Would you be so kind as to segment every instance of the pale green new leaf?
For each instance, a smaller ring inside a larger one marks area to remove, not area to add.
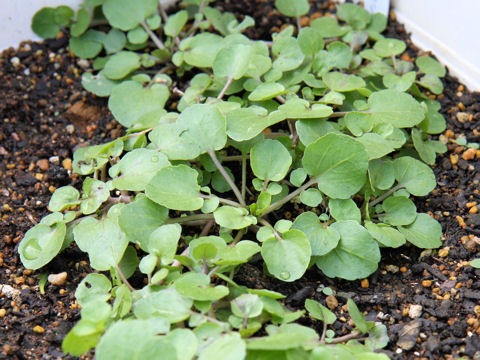
[[[230,206],[223,206],[218,208],[213,212],[215,220],[219,225],[231,229],[242,229],[256,223],[256,218],[249,215],[248,210],[241,208]]]
[[[416,208],[415,204],[409,199],[403,196],[391,196],[383,201],[382,204],[383,212],[386,213],[379,218],[386,223],[394,226],[411,224],[417,217]]]
[[[216,56],[212,66],[215,76],[229,78],[236,80],[242,78],[247,71],[253,54],[253,49],[252,45],[236,44],[233,46],[221,49]]]
[[[188,19],[188,13],[186,10],[182,10],[169,17],[165,24],[164,29],[165,34],[169,36],[174,37],[178,36],[180,32],[186,23]]]
[[[444,77],[446,73],[446,69],[436,60],[429,56],[419,56],[415,61],[415,62],[418,67],[423,73],[428,74],[434,75],[440,77]]]
[[[214,287],[210,285],[210,279],[206,274],[189,272],[176,279],[174,284],[176,289],[180,295],[200,301],[215,301],[221,299],[229,294],[229,290],[226,286],[220,285]]]
[[[310,8],[310,6],[307,0],[275,0],[275,7],[284,15],[292,17],[298,17],[307,14]]]
[[[381,223],[374,223],[370,221],[365,221],[365,226],[368,231],[372,237],[384,246],[388,247],[397,248],[405,244],[406,240],[403,234],[389,225]]]
[[[430,167],[418,160],[411,157],[406,156],[404,157],[396,158],[393,162],[395,177],[399,185],[405,187],[408,192],[416,196],[425,196],[436,187],[436,182],[435,175]]]
[[[321,321],[325,323],[326,324],[332,324],[335,322],[336,318],[335,314],[332,312],[326,307],[322,305],[316,301],[309,299],[308,298],[305,302],[305,307],[312,317]]]
[[[71,186],[64,186],[55,190],[50,200],[48,205],[48,209],[52,212],[61,211],[68,207],[73,206],[79,204],[79,200],[80,194],[78,190]]]
[[[328,206],[331,214],[334,219],[338,221],[347,220],[353,220],[359,223],[361,222],[361,215],[360,210],[352,199],[330,199]]]
[[[148,17],[153,14],[156,9],[157,5],[155,0],[105,0],[102,7],[103,13],[109,22],[111,26],[126,31],[130,30],[136,27]]]
[[[347,92],[356,90],[365,87],[366,85],[365,81],[362,78],[355,75],[350,75],[339,72],[328,72],[322,76],[322,79],[327,86],[329,88],[334,91],[343,92]]]
[[[255,176],[263,180],[274,181],[281,181],[286,175],[292,162],[292,158],[289,152],[279,140],[266,139],[258,143],[252,148],[250,158],[250,165]]]
[[[301,230],[307,237],[310,243],[312,254],[312,256],[320,256],[326,254],[336,247],[340,239],[340,235],[337,231],[323,223],[320,222],[318,216],[312,212],[304,212],[297,217],[293,225],[293,229]]]
[[[397,228],[406,238],[409,242],[420,248],[424,248],[429,249],[436,248],[442,245],[441,236],[442,238],[442,226],[434,219],[433,219],[428,215],[423,213],[419,213],[415,221],[411,224],[407,226],[401,226]]]

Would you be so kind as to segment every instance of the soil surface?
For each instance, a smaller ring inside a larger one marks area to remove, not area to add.
[[[79,187],[82,180],[71,173],[72,152],[80,146],[103,143],[123,134],[123,129],[113,119],[107,108],[105,99],[97,98],[84,91],[80,83],[81,73],[90,66],[88,62],[74,58],[67,49],[68,40],[65,36],[43,43],[22,43],[18,50],[8,49],[0,56],[1,97],[0,158],[0,359],[71,359],[61,352],[61,341],[69,330],[79,319],[79,310],[74,297],[76,285],[90,270],[85,256],[75,247],[70,247],[47,266],[34,272],[23,268],[17,254],[17,246],[26,231],[47,214],[46,206],[54,189],[69,184]],[[303,309],[304,299],[311,298],[325,304],[337,314],[338,318],[333,327],[338,336],[349,333],[352,328],[345,306],[348,297],[352,297],[368,319],[382,322],[387,326],[390,340],[385,352],[393,359],[433,359],[480,358],[480,271],[468,266],[468,262],[476,257],[480,248],[480,204],[480,152],[455,144],[455,138],[465,136],[469,142],[480,142],[480,93],[472,93],[447,74],[444,95],[438,96],[449,128],[441,136],[443,141],[448,142],[448,153],[438,157],[434,169],[439,186],[428,196],[416,200],[418,210],[428,212],[441,223],[444,234],[443,247],[434,251],[422,251],[412,246],[383,251],[380,269],[368,279],[350,282],[327,278],[314,268],[293,284],[278,281],[263,274],[261,262],[253,260],[238,272],[236,280],[251,287],[272,289],[287,294],[286,303],[291,309]],[[213,3],[225,10],[254,17],[257,25],[246,33],[252,38],[269,40],[271,33],[292,20],[280,16],[273,6],[273,1],[247,0]],[[403,38],[410,46],[403,60],[411,60],[419,52],[411,43],[402,25],[398,24],[392,16],[385,36]],[[301,19],[305,26],[313,18],[334,12],[334,7],[326,1],[316,1],[309,16]],[[66,282],[55,285],[47,282],[43,295],[38,284],[43,274],[58,274],[67,273]],[[299,320],[321,332],[321,323],[305,317]],[[328,286],[335,292],[327,297],[321,290]]]

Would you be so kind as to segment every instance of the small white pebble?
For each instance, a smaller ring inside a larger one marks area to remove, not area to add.
[[[58,165],[60,162],[59,156],[52,156],[49,158],[49,162],[53,164]]]
[[[48,277],[48,281],[53,285],[57,286],[61,286],[65,284],[67,277],[67,272],[61,272],[63,273],[54,274],[50,274]]]
[[[27,67],[24,71],[24,75],[29,76],[30,74],[30,69],[28,68]]]
[[[77,65],[84,70],[87,70],[90,66],[90,62],[88,60],[84,59],[80,59],[77,61]]]
[[[66,127],[66,131],[70,134],[73,134],[75,130],[74,126],[72,124],[68,124]]]
[[[10,59],[10,61],[13,66],[16,66],[20,65],[20,59],[18,57],[14,57]]]
[[[31,51],[32,49],[30,45],[29,44],[25,44],[23,48],[23,50],[27,52],[27,51]]]
[[[421,316],[423,308],[421,305],[411,305],[408,313],[409,317],[413,319],[419,318]]]

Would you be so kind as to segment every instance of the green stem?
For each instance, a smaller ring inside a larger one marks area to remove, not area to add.
[[[138,132],[132,133],[123,137],[122,140],[126,140],[130,138],[137,137],[147,133],[153,130],[153,128],[148,128],[148,129]]]
[[[297,34],[297,36],[299,32],[300,34],[300,32],[302,28],[301,23],[300,16],[296,16],[297,28],[298,31]]]
[[[221,100],[224,96],[226,92],[232,83],[233,82],[233,78],[232,77],[228,77],[226,82],[223,88],[217,97],[218,100]]]
[[[279,208],[283,205],[291,200],[305,190],[311,186],[317,183],[317,180],[314,178],[309,181],[294,191],[283,198],[277,201],[272,204],[262,213],[262,217]]]
[[[399,184],[398,184],[374,200],[370,202],[368,206],[371,207],[372,207],[379,203],[388,197],[396,191],[397,191],[404,188],[404,186]]]
[[[228,199],[222,198],[217,196],[217,199],[218,197],[220,203],[224,203],[223,204],[232,206],[237,207],[242,207],[242,205],[237,202]],[[212,196],[210,195],[205,195],[201,194],[201,197],[205,199],[212,199]]]
[[[273,232],[276,239],[280,241],[284,240],[283,239],[281,236],[281,235],[267,220],[263,219],[259,219],[259,223],[272,229]]]
[[[119,276],[122,281],[130,290],[130,291],[134,291],[135,289],[128,281],[124,274],[123,273],[118,265],[115,265],[115,268]]]
[[[244,201],[246,197],[246,184],[247,178],[246,180],[247,174],[247,166],[246,168],[247,162],[246,164],[247,156],[244,154],[242,154],[241,157],[241,161],[242,161],[241,165],[242,169],[242,175],[241,192],[241,196]]]
[[[156,46],[161,50],[163,50],[165,47],[163,43],[157,36],[148,26],[145,22],[146,21],[143,21],[140,23],[141,25],[147,33]]]
[[[244,200],[240,191],[224,168],[221,164],[216,156],[215,152],[212,150],[207,150],[208,153],[217,168],[226,181],[230,186],[232,190],[237,198],[242,207],[246,207],[246,204]]]
[[[192,221],[203,220],[207,221],[210,220],[214,219],[213,215],[214,214],[211,213],[207,214],[197,214],[174,218],[167,219],[164,223],[165,224],[171,224],[176,223],[180,224]]]

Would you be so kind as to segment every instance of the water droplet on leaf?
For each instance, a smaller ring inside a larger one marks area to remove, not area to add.
[[[284,271],[280,273],[280,278],[284,280],[288,280],[290,277],[290,273],[286,271]]]
[[[154,162],[158,162],[159,161],[159,157],[155,155],[151,157],[151,161]]]

